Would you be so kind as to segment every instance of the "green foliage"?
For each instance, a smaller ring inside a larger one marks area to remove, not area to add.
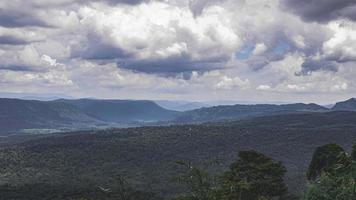
[[[216,183],[213,177],[203,170],[191,165],[190,163],[186,163],[181,161],[176,162],[185,168],[185,172],[179,176],[177,177],[177,181],[182,184],[184,184],[189,192],[188,194],[177,197],[175,200],[219,200],[218,191],[217,193],[216,187]]]
[[[218,184],[212,180],[208,174],[200,169],[187,164],[183,165],[188,169],[182,177],[183,182],[188,186],[189,192],[188,194],[179,197],[175,200],[244,200],[258,200],[271,199],[274,197],[281,197],[286,194],[287,188],[283,180],[283,177],[286,172],[285,168],[280,162],[275,162],[270,158],[262,154],[255,151],[241,151],[239,154],[239,159],[233,163],[228,171],[224,173],[221,177],[220,183]]]
[[[356,199],[356,162],[352,161],[351,157],[344,156],[347,154],[339,154],[332,163],[337,163],[337,164],[329,166],[327,170],[323,170],[320,176],[319,176],[314,180],[308,183],[302,200],[350,200]]]
[[[330,171],[335,165],[340,164],[343,160],[340,159],[340,157],[346,157],[346,155],[344,149],[336,144],[329,144],[318,147],[314,153],[308,170],[307,175],[308,180],[313,180],[320,176],[323,172],[330,172]]]
[[[0,138],[0,164],[1,184],[8,184],[12,186],[32,185],[40,183],[44,186],[49,185],[60,187],[64,184],[74,188],[80,185],[88,185],[84,188],[95,188],[99,185],[105,188],[112,188],[112,184],[106,182],[117,174],[124,176],[136,191],[151,191],[163,197],[172,197],[182,192],[176,183],[171,182],[171,177],[179,173],[182,168],[173,163],[180,159],[193,161],[198,166],[207,166],[203,163],[212,160],[220,160],[218,165],[204,167],[204,170],[210,173],[223,172],[231,162],[237,148],[246,148],[260,150],[274,158],[278,158],[289,167],[285,180],[291,193],[296,194],[303,191],[304,187],[305,174],[307,170],[306,163],[317,146],[329,142],[336,141],[343,146],[350,146],[350,143],[356,139],[356,113],[351,113],[336,112],[328,114],[324,113],[272,116],[239,121],[214,124],[142,127],[137,128],[97,130],[46,135],[16,135]]]
[[[225,173],[224,182],[224,190],[229,191],[227,194],[228,199],[246,199],[251,200],[266,199],[270,199],[273,197],[280,197],[286,194],[287,188],[283,180],[283,178],[286,172],[286,168],[279,162],[275,162],[270,158],[258,152],[254,151],[240,151],[239,154],[239,159],[232,164],[229,171]]]
[[[159,200],[162,199],[149,192],[144,192],[136,190],[132,187],[122,178],[108,180],[109,185],[97,185],[89,183],[81,182],[81,184],[74,184],[71,182],[60,184],[54,184],[54,185],[42,183],[29,184],[15,185],[8,185],[8,184],[0,186],[0,199],[29,200],[45,200],[49,199],[54,200],[122,200]]]
[[[356,161],[356,144],[354,144],[352,150],[351,159],[354,161]]]
[[[287,113],[296,112],[294,113],[303,112],[317,112],[328,111],[328,109],[319,105],[315,104],[309,104],[298,103],[294,104],[277,105],[269,104],[245,105],[223,105],[211,107],[207,107],[193,110],[184,112],[176,119],[177,121],[190,123],[193,122],[201,122],[216,121],[230,119],[236,120],[237,119],[245,119],[250,117],[267,116],[276,113],[282,114],[283,113]]]
[[[307,189],[305,194],[303,198],[305,200],[351,200],[356,198],[355,191],[355,187],[356,187],[354,178],[350,177],[338,177],[323,175],[318,179],[317,183],[311,184],[307,186]]]

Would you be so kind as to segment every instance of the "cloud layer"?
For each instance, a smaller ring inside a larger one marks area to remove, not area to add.
[[[332,0],[285,0],[281,2],[285,7],[298,15],[300,15],[302,19],[309,21],[328,22],[332,20],[345,19],[356,20],[356,2],[353,0],[336,0],[338,1]]]
[[[324,101],[327,96],[331,101],[344,98],[353,94],[356,58],[356,3],[352,0],[333,1],[329,0],[204,0],[86,0],[34,0],[26,1],[0,1],[0,92],[64,93],[76,97],[120,98],[216,100],[220,99],[260,101],[282,100],[289,101]]]

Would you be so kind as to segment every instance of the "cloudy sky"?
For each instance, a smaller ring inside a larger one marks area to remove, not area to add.
[[[62,94],[74,97],[116,98],[127,99],[166,99],[203,101],[210,100],[230,100],[266,102],[271,101],[298,102],[296,101],[326,103],[356,96],[356,0],[350,0],[105,0],[0,0],[0,92]]]

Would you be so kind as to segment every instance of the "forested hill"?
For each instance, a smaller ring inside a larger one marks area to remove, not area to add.
[[[202,122],[223,120],[230,119],[240,119],[252,117],[281,114],[300,112],[325,112],[330,110],[320,105],[314,104],[308,104],[298,103],[296,104],[275,105],[269,104],[245,105],[214,106],[214,107],[203,108],[185,112],[177,118],[177,121],[186,122],[192,121],[195,122]]]
[[[66,127],[70,127],[77,126],[75,127],[87,126],[92,124],[99,123],[100,121],[84,113],[78,108],[72,105],[60,102],[53,102],[30,100],[8,99],[0,99],[0,128],[1,126],[0,134],[9,131],[13,131],[23,129],[33,129]]]
[[[146,121],[164,121],[173,120],[178,113],[178,112],[165,109],[155,103],[156,102],[145,100],[104,100],[86,99],[70,100],[60,99],[55,102],[61,102],[75,106],[82,110],[82,111],[88,115],[103,121],[112,122],[123,122]]]
[[[352,99],[349,99],[345,101],[336,103],[334,107],[331,109],[333,110],[350,111],[356,111],[356,99],[354,98],[350,98]]]
[[[133,123],[159,121],[162,120],[171,120],[176,116],[177,112],[165,109],[150,101],[118,100],[92,100],[88,99],[70,100],[41,101],[33,100],[6,99],[0,99],[0,134],[12,133],[27,129],[38,129],[73,130],[103,127],[107,127],[124,125]]]
[[[301,103],[278,105],[268,104],[246,105],[225,105],[203,108],[181,112],[169,110],[162,107],[152,101],[142,100],[108,100],[84,99],[70,100],[62,99],[51,101],[21,100],[17,99],[0,99],[0,123],[1,127],[0,134],[21,132],[25,130],[30,132],[44,129],[44,132],[55,129],[51,131],[68,130],[77,130],[116,127],[139,126],[150,124],[155,125],[178,124],[189,124],[230,120],[235,120],[265,116],[299,113],[320,113],[334,111],[356,111],[356,100],[352,99],[338,103],[331,109],[315,104],[305,104]]]
[[[85,191],[86,187],[104,186],[108,188],[115,187],[108,181],[117,176],[124,176],[135,188],[146,191],[150,191],[165,197],[177,194],[182,188],[178,187],[172,180],[179,172],[179,167],[175,164],[177,160],[183,160],[204,168],[211,172],[221,171],[227,168],[232,161],[236,159],[238,151],[253,149],[272,157],[278,161],[282,161],[288,171],[286,177],[290,192],[297,194],[303,190],[305,182],[305,175],[313,153],[316,147],[329,143],[337,143],[349,151],[356,138],[356,112],[327,112],[325,113],[293,114],[261,117],[253,119],[223,123],[210,123],[198,125],[163,126],[116,129],[44,135],[40,135],[30,138],[30,141],[19,142],[9,147],[0,149],[0,160],[2,172],[2,183],[25,188],[32,188],[35,184],[50,185],[56,188],[80,188]],[[12,137],[0,139],[10,141]],[[31,191],[24,189],[20,191],[24,193]]]

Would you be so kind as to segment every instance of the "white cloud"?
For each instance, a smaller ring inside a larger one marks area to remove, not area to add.
[[[1,80],[0,82],[2,83],[1,88],[3,89],[7,87],[12,88],[10,87],[15,87],[22,86],[20,87],[25,90],[23,92],[28,92],[24,89],[31,89],[31,87],[37,86],[36,89],[43,87],[42,89],[46,89],[46,87],[54,87],[71,86],[73,85],[73,81],[72,81],[64,74],[60,72],[56,71],[47,72],[43,73],[27,72],[21,71],[1,70],[0,73]]]
[[[329,28],[334,32],[333,36],[323,44],[323,51],[324,55],[323,56],[327,58],[331,58],[341,62],[348,61],[353,60],[351,61],[356,61],[356,23],[354,22],[349,22],[335,21],[337,22],[332,22],[329,24]]]
[[[215,87],[218,89],[227,89],[229,90],[235,88],[243,88],[243,89],[248,87],[249,85],[250,84],[248,79],[243,80],[238,77],[235,77],[231,78],[227,76],[224,76],[220,79],[222,80],[218,82]]]
[[[14,17],[25,16],[10,24],[0,24],[0,65],[1,89],[21,91],[26,89],[44,92],[58,89],[75,96],[146,98],[175,98],[190,99],[223,98],[230,99],[243,98],[248,99],[291,98],[304,96],[304,100],[315,94],[315,99],[320,99],[325,95],[345,96],[355,91],[356,86],[354,65],[356,60],[356,29],[355,22],[345,21],[332,21],[328,24],[306,23],[296,16],[280,9],[278,0],[263,1],[257,0],[242,1],[230,0],[197,0],[147,1],[125,4],[104,3],[109,1],[96,1],[68,0],[52,1],[44,0],[24,1],[0,1],[0,7],[12,11]],[[235,59],[236,51],[250,47],[246,60]],[[311,60],[316,66],[306,67],[305,63]],[[336,65],[325,66],[322,62],[332,62]],[[278,50],[282,44],[286,49]],[[238,94],[230,91],[237,90]]]
[[[263,90],[266,91],[271,89],[271,86],[267,85],[260,85],[255,89],[259,90]]]
[[[306,47],[305,41],[304,37],[300,35],[295,35],[297,36],[292,37],[292,40],[296,46],[297,47],[302,49]]]
[[[263,53],[267,50],[267,46],[263,43],[260,43],[256,44],[256,45],[252,53],[253,55],[257,56]]]
[[[84,7],[79,10],[82,25],[86,26],[95,31],[95,34],[102,39],[105,43],[109,43],[133,55],[138,59],[151,59],[174,56],[184,53],[190,55],[193,60],[209,59],[214,57],[229,56],[240,44],[239,36],[231,29],[231,21],[224,17],[226,10],[221,7],[212,7],[204,11],[200,16],[195,18],[187,7],[177,7],[161,2],[154,2],[147,4],[142,4],[135,7],[111,7],[100,4],[92,4],[92,6]]]
[[[15,70],[36,70],[34,71],[46,70],[50,65],[49,63],[41,59],[41,56],[33,45],[27,45],[22,48],[4,51],[0,56],[1,63],[0,64],[0,68],[3,68]]]
[[[41,56],[41,60],[45,61],[46,62],[50,65],[52,66],[56,66],[60,64],[58,63],[57,63],[56,59],[54,59],[49,56],[44,54],[44,55]]]

